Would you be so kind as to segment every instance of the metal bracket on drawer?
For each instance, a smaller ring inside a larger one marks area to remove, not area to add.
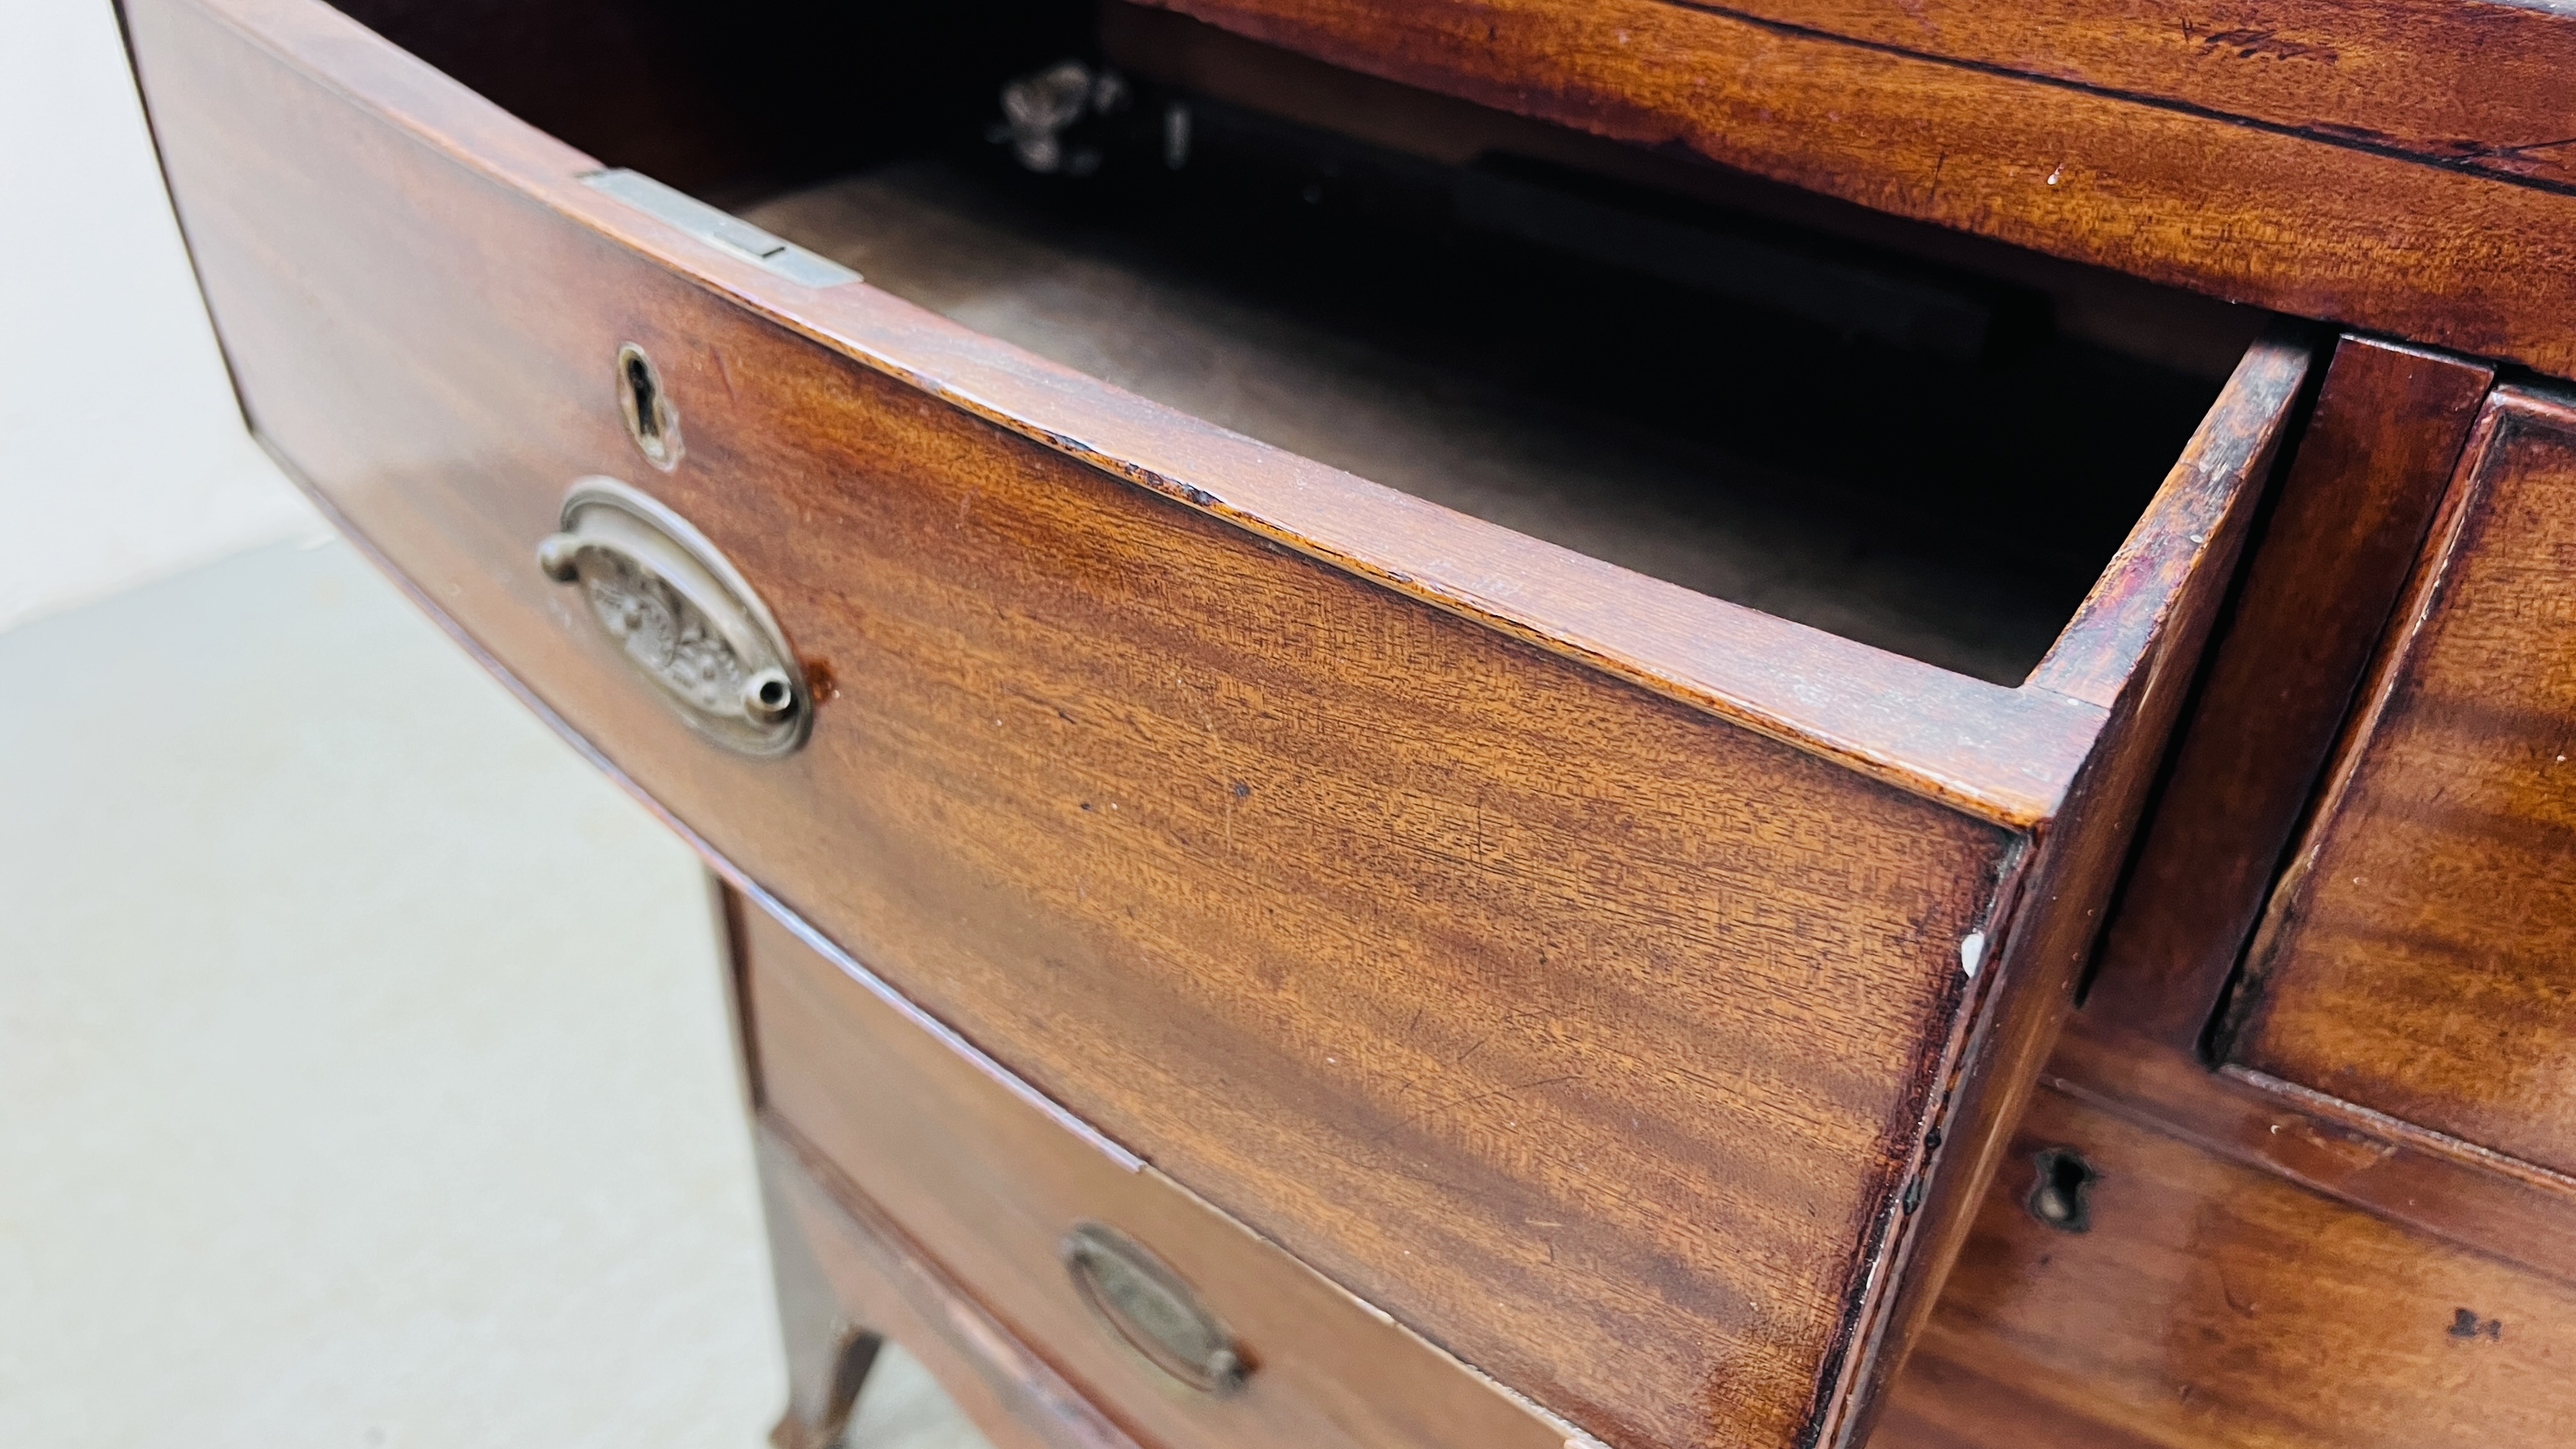
[[[757,263],[786,278],[817,289],[861,281],[859,273],[747,223],[644,174],[622,167],[585,173],[580,178],[585,184],[638,208],[690,234]]]

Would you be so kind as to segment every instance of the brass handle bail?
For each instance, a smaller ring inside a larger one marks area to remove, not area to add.
[[[564,500],[559,531],[539,542],[536,563],[549,580],[579,586],[594,618],[627,660],[699,733],[728,748],[753,756],[779,756],[798,748],[809,735],[813,701],[782,632],[741,573],[697,530],[662,503],[616,479],[594,476],[577,480]]]

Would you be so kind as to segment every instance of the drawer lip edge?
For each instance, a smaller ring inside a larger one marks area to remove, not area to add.
[[[2047,688],[1989,683],[1646,575],[1489,523],[1242,435],[1060,366],[864,283],[823,290],[787,285],[649,216],[618,214],[539,178],[501,178],[618,245],[804,339],[1026,440],[1327,566],[1993,824],[2028,831],[2053,820],[2111,714],[2101,703]],[[1616,620],[1575,600],[1612,594],[1628,606]],[[1368,542],[1398,532],[1417,542],[1398,558]],[[1776,661],[1812,661],[1814,668],[1778,669]]]

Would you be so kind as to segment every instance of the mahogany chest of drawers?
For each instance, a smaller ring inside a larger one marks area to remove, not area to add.
[[[868,7],[124,0],[164,167],[251,425],[284,466],[491,669],[704,852],[723,892],[795,1389],[781,1445],[829,1443],[883,1334],[911,1343],[998,1441],[1092,1445],[1901,1445],[2552,1442],[2570,1395],[2549,1378],[2571,1266],[2564,949],[2576,925],[2570,599],[2576,316],[2555,59],[2576,59],[2566,18],[2504,7],[2297,8],[2296,24],[2148,23],[2106,5],[1694,8],[1649,0]]]

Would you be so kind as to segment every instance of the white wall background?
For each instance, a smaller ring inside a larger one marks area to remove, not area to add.
[[[245,434],[158,173],[109,0],[0,0],[0,630],[262,542],[324,532],[320,521]]]

